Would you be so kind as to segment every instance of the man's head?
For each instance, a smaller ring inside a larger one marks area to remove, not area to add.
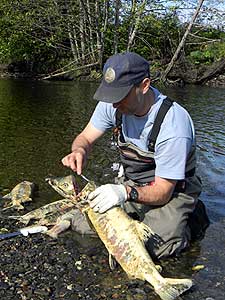
[[[104,102],[112,103],[114,104],[119,102],[127,96],[134,86],[138,85],[146,78],[150,78],[149,64],[147,60],[135,53],[129,52],[125,52],[127,53],[113,55],[107,60],[104,66],[103,73],[103,78],[101,83],[94,96],[94,99]]]

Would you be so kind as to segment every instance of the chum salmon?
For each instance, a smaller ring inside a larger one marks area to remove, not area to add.
[[[90,181],[76,198],[73,200],[78,202],[78,206],[87,216],[89,220],[110,254],[114,257],[129,277],[146,281],[150,283],[154,290],[160,297],[163,300],[173,300],[190,288],[193,284],[191,279],[185,279],[165,278],[160,274],[158,266],[156,266],[146,248],[145,243],[150,236],[154,234],[148,226],[143,223],[133,219],[120,207],[114,207],[102,214],[94,212],[90,207],[87,201],[88,194],[96,188],[95,182]],[[57,187],[57,179],[50,185],[54,188]],[[60,223],[60,219],[56,226],[59,234]],[[62,224],[67,220],[63,217]]]
[[[6,199],[10,200],[10,202],[7,207],[3,208],[2,211],[5,211],[12,208],[18,210],[23,210],[24,208],[23,203],[30,202],[32,201],[32,199],[35,189],[37,189],[37,186],[32,182],[24,180],[16,185],[11,191],[11,192],[6,195],[3,196],[2,199]]]

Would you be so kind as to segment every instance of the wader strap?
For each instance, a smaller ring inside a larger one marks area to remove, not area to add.
[[[116,126],[119,130],[121,128],[122,122],[122,114],[117,108],[116,113],[116,117],[115,115],[116,119]]]
[[[163,100],[163,102],[160,107],[154,122],[153,126],[149,139],[149,143],[148,150],[152,152],[156,151],[155,150],[155,146],[156,140],[160,130],[160,128],[166,114],[172,105],[173,104],[173,100],[172,100],[167,97],[167,98]]]
[[[155,120],[153,126],[149,139],[148,151],[153,152],[155,151],[155,146],[156,140],[158,136],[160,129],[162,123],[166,114],[172,105],[174,101],[168,98],[164,99],[160,107]],[[121,141],[124,142],[124,139],[121,128],[122,122],[122,114],[117,108],[116,113],[116,126],[114,130],[114,134],[118,134],[119,131],[121,133],[120,138],[121,136]]]
[[[113,129],[113,138],[116,143],[117,140],[120,133],[120,138],[122,142],[125,142],[125,140],[122,133],[122,113],[117,109],[115,114],[116,122],[115,127]]]

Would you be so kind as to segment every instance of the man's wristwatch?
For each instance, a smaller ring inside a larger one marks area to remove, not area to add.
[[[132,186],[130,186],[131,190],[129,194],[129,201],[133,202],[137,202],[139,194],[138,196],[138,193],[137,189],[136,189]]]

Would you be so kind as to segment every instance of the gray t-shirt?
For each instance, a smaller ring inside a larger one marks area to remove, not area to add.
[[[185,168],[187,157],[191,149],[191,147],[195,142],[195,136],[193,123],[190,116],[186,110],[178,104],[175,101],[167,113],[161,127],[155,146],[155,157],[154,155],[156,166],[155,175],[162,178],[180,180],[185,178]],[[127,115],[123,114],[122,128],[125,141],[129,141],[137,146],[146,152],[148,148],[148,138],[152,129],[153,124],[158,111],[163,100],[167,97],[154,88],[152,86],[151,88],[155,95],[155,103],[146,115],[141,117],[138,117],[134,115]],[[115,114],[116,110],[111,103],[99,102],[96,107],[90,121],[95,128],[103,132],[115,126]]]

